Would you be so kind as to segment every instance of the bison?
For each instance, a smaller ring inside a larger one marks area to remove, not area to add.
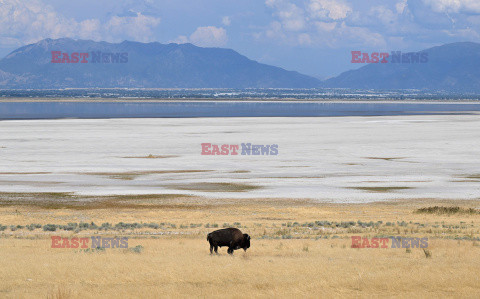
[[[207,235],[207,240],[210,244],[210,253],[212,254],[214,250],[218,255],[218,247],[229,246],[227,251],[229,254],[233,254],[233,251],[242,248],[246,251],[250,246],[250,236],[247,234],[243,234],[239,229],[235,228],[227,228],[218,230],[212,232]]]

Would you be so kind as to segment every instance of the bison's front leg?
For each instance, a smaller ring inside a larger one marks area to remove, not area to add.
[[[213,254],[213,246],[214,245],[210,244],[210,254]]]
[[[234,243],[235,242],[231,241],[228,247],[228,251],[227,249],[228,254],[231,254],[232,256],[235,247],[234,244]]]
[[[218,254],[218,246],[215,246],[214,249],[215,253]]]

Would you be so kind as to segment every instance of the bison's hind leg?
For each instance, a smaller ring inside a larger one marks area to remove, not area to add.
[[[218,253],[218,244],[216,242],[212,242],[210,239],[210,254],[213,254],[213,250],[217,255]]]

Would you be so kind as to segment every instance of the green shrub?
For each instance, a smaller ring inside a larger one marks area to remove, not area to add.
[[[144,247],[142,245],[138,245],[134,247],[129,249],[132,252],[137,253],[141,253],[143,251]]]
[[[44,231],[56,231],[57,229],[57,225],[51,224],[46,224],[48,225],[44,225],[43,228]]]

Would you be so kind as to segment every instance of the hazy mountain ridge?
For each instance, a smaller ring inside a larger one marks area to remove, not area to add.
[[[80,88],[263,88],[336,88],[391,90],[413,89],[454,92],[480,92],[480,44],[471,42],[453,43],[435,47],[421,51],[428,53],[428,61],[424,63],[384,63],[368,64],[358,69],[345,72],[336,77],[324,81],[292,71],[256,62],[230,49],[216,48],[203,48],[188,44],[175,44],[145,43],[124,41],[118,44],[63,38],[54,40],[47,39],[21,47],[0,60],[0,88],[39,89]],[[85,52],[90,54],[89,60],[92,60],[92,52],[111,53],[128,53],[128,63],[52,63],[52,51],[61,51],[71,54],[75,52]]]
[[[46,39],[34,44],[28,45],[15,50],[0,61],[0,70],[24,79],[25,83],[10,80],[4,81],[0,80],[0,87],[27,88],[51,88],[126,87],[157,88],[272,88],[276,87],[305,88],[319,87],[322,82],[318,79],[276,67],[258,63],[230,49],[214,48],[203,48],[188,44],[177,44],[143,43],[126,41],[117,44],[80,40],[65,39]],[[112,53],[128,53],[128,63],[52,63],[52,51],[61,51],[71,54],[75,52],[83,52],[90,53],[90,61],[93,52]]]
[[[443,45],[420,51],[428,53],[428,61],[424,63],[384,63],[369,64],[358,69],[345,72],[336,77],[329,79],[324,82],[324,87],[343,88],[384,89],[409,89],[442,90],[457,92],[480,92],[480,44],[469,42],[462,42]]]

